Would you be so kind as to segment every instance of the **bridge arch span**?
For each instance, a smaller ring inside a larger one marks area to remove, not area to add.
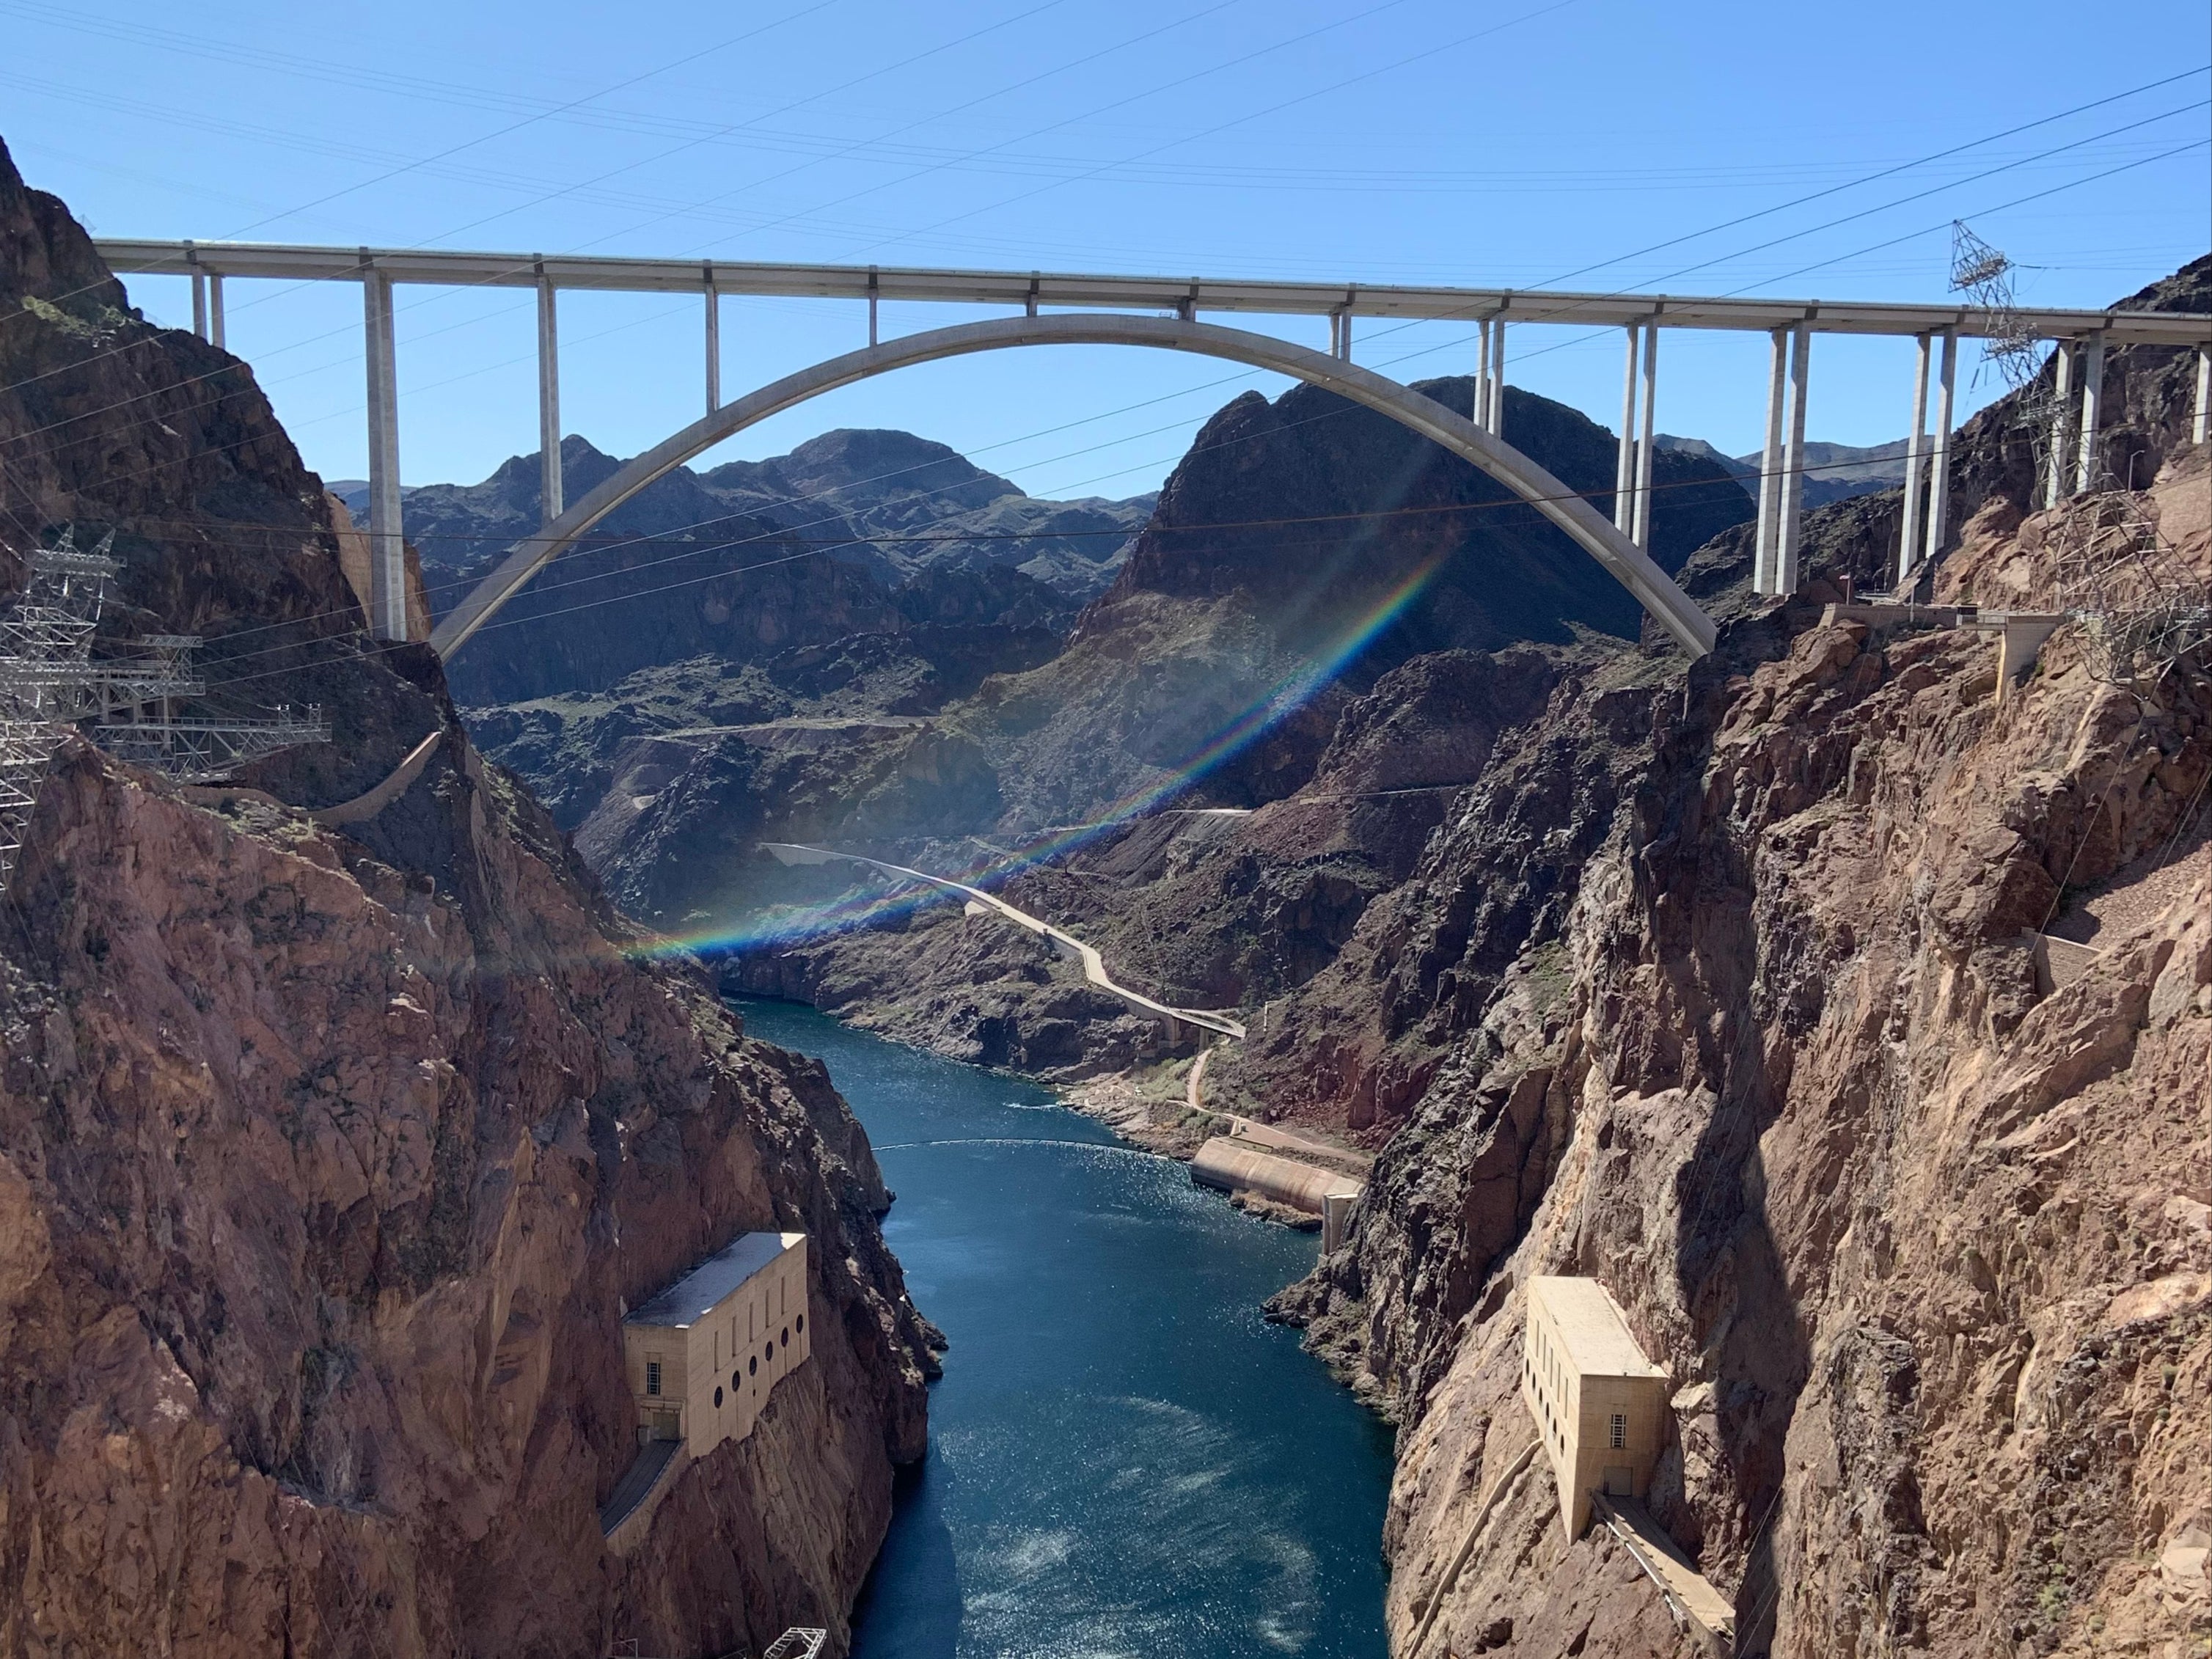
[[[633,459],[511,552],[434,629],[428,642],[441,658],[449,658],[536,574],[609,514],[667,472],[746,428],[826,392],[897,368],[989,350],[1048,344],[1110,344],[1184,351],[1265,368],[1322,387],[1382,413],[1472,463],[1510,489],[1576,541],[1620,581],[1693,658],[1711,651],[1716,635],[1713,622],[1644,551],[1540,465],[1435,400],[1352,362],[1255,332],[1173,319],[1107,313],[998,319],[912,334],[852,352],[793,374],[721,407]]]

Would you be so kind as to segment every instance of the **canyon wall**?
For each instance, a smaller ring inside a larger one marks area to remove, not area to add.
[[[750,1040],[695,977],[633,961],[629,933],[539,806],[470,749],[428,652],[367,641],[320,482],[305,471],[244,364],[192,337],[147,325],[58,201],[27,189],[0,155],[0,538],[21,549],[72,523],[87,543],[112,529],[122,568],[95,653],[155,633],[198,632],[220,706],[321,702],[338,739],[262,762],[233,789],[186,790],[117,765],[72,735],[55,758],[0,927],[0,1653],[602,1655],[618,1639],[677,1654],[761,1646],[789,1623],[827,1624],[842,1651],[848,1612],[889,1521],[893,1467],[922,1455],[930,1341],[877,1226],[888,1200],[865,1139],[817,1066]],[[755,1434],[687,1468],[629,1556],[603,1547],[596,1512],[637,1449],[619,1328],[622,1313],[743,1230],[808,1232],[814,1358],[779,1389]],[[440,739],[423,778],[381,815],[338,833],[303,813],[359,793],[428,734]]]
[[[1296,1000],[1278,1043],[1245,1050],[1246,1087],[1322,1119],[1367,1124],[1382,1152],[1353,1240],[1277,1306],[1402,1427],[1389,1529],[1394,1639],[1425,1651],[1646,1655],[1692,1650],[1608,1534],[1564,1538],[1546,1462],[1505,1483],[1479,1529],[1477,1510],[1535,1433],[1519,1397],[1523,1287],[1542,1273],[1602,1279],[1673,1383],[1672,1429],[1650,1506],[1735,1607],[1742,1654],[2185,1653],[2212,1631],[2203,1563],[2212,1534],[2206,1381],[2212,1376],[2212,1172],[2202,1116],[2212,1091],[2212,679],[2200,654],[2127,685],[2100,678],[2092,638],[2063,628],[2022,683],[2000,688],[1989,635],[1821,622],[1818,578],[1798,599],[1742,617],[1686,678],[1607,669],[1562,680],[1543,716],[1505,742],[1407,884],[1370,907],[1352,946]],[[2057,523],[1996,488],[1985,492],[1936,580],[1941,600],[1968,591],[2050,605]],[[2166,443],[2144,499],[2187,581],[2212,583],[2212,453]],[[1848,502],[1828,528],[1867,522]]]
[[[1000,890],[1097,944],[1125,978],[1182,1002],[1239,1009],[1251,1035],[1211,1058],[1206,1102],[1341,1134],[1379,1153],[1351,1239],[1273,1307],[1401,1430],[1389,1533],[1392,1640],[1402,1655],[1668,1656],[1697,1650],[1609,1533],[1564,1538],[1547,1464],[1503,1480],[1536,1433],[1518,1396],[1524,1286],[1543,1273],[1602,1279],[1672,1385],[1654,1514],[1735,1607],[1743,1655],[2187,1654],[2211,1636],[2212,1482],[2204,1467],[2212,1342],[2212,680],[2203,653],[2117,680],[2089,623],[2062,626],[2027,673],[2000,687],[1994,635],[1947,627],[1822,621],[1826,605],[1894,574],[1899,495],[1842,501],[1808,516],[1806,588],[1780,604],[1748,592],[1748,530],[1725,528],[1684,561],[1684,582],[1725,620],[1718,650],[1692,665],[1653,638],[1414,653],[1282,738],[1280,766],[1243,769],[1245,816],[1159,813],[1069,844]],[[1147,1060],[1125,1018],[1003,925],[947,905],[743,958],[733,975],[957,1054],[1072,1079]],[[2055,552],[2067,514],[2035,510],[2034,438],[2008,399],[1964,428],[1950,551],[1932,578],[1936,600],[2063,608]],[[2107,357],[2102,455],[2158,530],[2185,599],[2212,593],[2212,453],[2188,441],[2192,356],[2142,349]],[[1155,562],[1144,544],[1068,653],[1112,605],[1144,608],[1171,642],[1220,601],[1201,591],[1173,608],[1131,587]],[[2136,302],[2212,310],[2212,261],[2200,261]]]

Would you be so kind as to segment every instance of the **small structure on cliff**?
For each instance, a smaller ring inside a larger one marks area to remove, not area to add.
[[[1241,1191],[1255,1194],[1270,1201],[1323,1219],[1324,1249],[1338,1249],[1351,1208],[1364,1191],[1364,1183],[1354,1176],[1259,1149],[1237,1138],[1216,1135],[1205,1141],[1190,1166],[1193,1182],[1231,1194]]]
[[[702,1456],[725,1440],[747,1435],[774,1385],[808,1357],[806,1237],[799,1232],[745,1233],[693,1271],[629,1315],[624,1325],[626,1369],[638,1407],[639,1442],[684,1441],[692,1456]]]
[[[1598,1279],[1537,1276],[1529,1284],[1522,1382],[1522,1395],[1536,1421],[1557,1476],[1561,1517],[1570,1540],[1579,1537],[1590,1520],[1594,1492],[1630,1500],[1644,1498],[1656,1460],[1668,1395],[1668,1376],[1641,1351],[1618,1304]]]
[[[775,1385],[810,1358],[806,1236],[799,1232],[755,1232],[744,1235],[628,1316],[623,1329],[627,1376],[637,1408],[638,1455],[599,1510],[603,1537],[617,1553],[626,1553],[643,1536],[652,1511],[684,1466],[722,1443],[750,1434]]]

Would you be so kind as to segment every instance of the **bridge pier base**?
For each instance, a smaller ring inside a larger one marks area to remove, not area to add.
[[[1932,337],[1925,333],[1917,336],[1917,357],[1911,422],[1908,434],[1903,507],[1894,580],[1900,584],[1909,577],[1920,535],[1927,446],[1926,432]]]
[[[1640,550],[1648,552],[1655,464],[1656,349],[1659,330],[1656,319],[1644,329],[1642,362],[1641,419],[1636,477],[1633,523],[1628,532],[1632,542]]]
[[[2198,350],[2192,441],[2195,444],[2204,444],[2212,433],[2212,347],[2200,347]]]
[[[1502,434],[1506,387],[1505,368],[1506,322],[1501,314],[1492,321],[1493,337],[1490,354],[1491,373],[1491,391],[1487,402],[1489,419],[1486,429],[1494,436]]]
[[[2065,482],[2071,459],[2071,415],[2072,371],[2077,346],[2072,342],[2061,342],[2057,345],[2052,356],[2053,392],[2048,454],[2042,505],[2046,508],[2053,507],[2066,495]]]
[[[710,263],[704,267],[705,293],[704,329],[706,412],[710,416],[721,406],[720,376],[720,301]]]
[[[2089,491],[2097,483],[2098,450],[2106,336],[2101,331],[2090,336],[2085,356],[2075,487],[2076,494]]]
[[[1626,536],[1633,522],[1637,416],[1636,389],[1639,326],[1632,322],[1626,326],[1626,354],[1621,415],[1618,439],[1615,500],[1613,517],[1614,527]]]
[[[395,338],[392,281],[381,272],[370,268],[364,272],[365,351],[367,374],[369,478],[370,621],[372,635],[379,640],[402,641],[409,638],[399,475]]]
[[[1800,584],[1799,560],[1804,482],[1804,448],[1807,422],[1807,397],[1809,376],[1809,326],[1802,321],[1791,331],[1790,392],[1791,409],[1784,468],[1784,487],[1776,562],[1777,594],[1795,594]]]
[[[1942,546],[1946,528],[1958,338],[1954,329],[1943,330],[1929,489],[1926,541],[1922,562],[1923,568],[1931,568]]]
[[[1775,329],[1771,335],[1771,367],[1757,511],[1753,590],[1759,596],[1777,593],[1776,557],[1782,497],[1781,449],[1787,366],[1787,329]]]
[[[538,286],[538,355],[541,453],[541,523],[550,525],[564,510],[561,449],[556,289],[544,276],[541,268]]]

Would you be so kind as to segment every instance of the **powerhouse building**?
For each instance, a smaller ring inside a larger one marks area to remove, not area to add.
[[[1638,1501],[1645,1496],[1657,1456],[1669,1392],[1667,1374],[1645,1357],[1613,1296],[1594,1278],[1537,1277],[1529,1281],[1522,1382],[1523,1397],[1536,1421],[1557,1478],[1561,1517],[1570,1540],[1579,1537],[1589,1521],[1594,1492]]]
[[[624,1324],[626,1364],[637,1408],[640,1443],[684,1441],[690,1458],[702,1457],[723,1441],[748,1435],[775,1383],[810,1357],[806,1235],[798,1232],[748,1232],[629,1315]]]

